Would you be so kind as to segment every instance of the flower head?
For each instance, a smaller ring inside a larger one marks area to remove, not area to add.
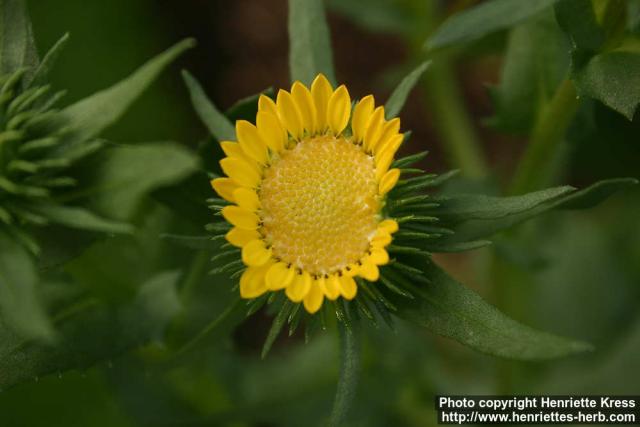
[[[59,114],[52,108],[62,95],[62,92],[51,95],[49,86],[29,85],[25,82],[26,69],[22,69],[0,76],[0,161],[0,225],[11,226],[17,223],[40,223],[45,221],[38,212],[38,205],[44,202],[51,202],[51,195],[57,191],[75,185],[75,180],[65,174],[73,159],[65,155],[63,138],[65,134],[64,123],[60,123]],[[51,118],[58,118],[57,123]]]
[[[383,106],[375,106],[373,95],[366,96],[353,106],[347,88],[343,85],[334,90],[326,78],[320,74],[309,88],[298,82],[293,84],[290,92],[280,90],[275,101],[261,95],[255,125],[241,120],[236,123],[237,142],[223,141],[221,146],[227,156],[219,163],[226,177],[214,179],[212,185],[219,195],[231,204],[222,208],[222,215],[233,227],[226,234],[226,241],[240,249],[245,268],[240,279],[240,293],[243,298],[255,298],[267,292],[283,291],[292,302],[303,302],[307,311],[313,313],[319,310],[325,298],[332,300],[342,297],[349,300],[357,295],[359,278],[375,283],[380,277],[379,266],[389,263],[387,248],[398,228],[397,222],[385,214],[386,196],[399,180],[400,169],[391,167],[395,154],[403,140],[399,119],[386,120]]]

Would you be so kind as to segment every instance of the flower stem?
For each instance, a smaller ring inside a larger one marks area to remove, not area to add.
[[[341,361],[340,374],[333,408],[329,424],[332,427],[337,427],[343,425],[349,409],[354,401],[357,386],[360,367],[361,345],[360,331],[358,325],[349,319],[347,314],[347,318],[338,323],[341,349]]]
[[[424,85],[432,114],[434,119],[434,125],[444,144],[444,148],[447,153],[453,167],[461,169],[462,174],[472,178],[482,178],[486,176],[488,169],[486,161],[472,123],[464,107],[464,103],[456,79],[454,70],[450,60],[443,55],[435,59],[431,69],[427,72]]]
[[[558,152],[567,130],[578,109],[579,103],[575,87],[569,79],[565,79],[559,87],[548,105],[544,108],[538,121],[531,134],[530,142],[518,166],[509,191],[512,194],[520,194],[537,189],[549,175],[549,165],[553,163],[554,155]]]
[[[452,167],[460,169],[463,175],[473,178],[485,178],[488,173],[488,166],[478,137],[468,113],[465,108],[465,103],[455,73],[455,58],[450,54],[439,53],[432,57],[433,61],[429,69],[424,75],[423,84],[424,95],[433,118],[433,126],[441,140]],[[421,23],[411,31],[408,40],[414,62],[422,62],[425,58],[424,43],[428,36],[434,31],[444,18],[441,3],[435,0],[413,0],[410,4],[411,13],[417,17],[416,21]],[[456,8],[463,8],[471,3],[464,0],[456,4]]]
[[[204,250],[197,253],[193,260],[182,281],[180,289],[180,296],[183,304],[187,304],[190,299],[194,289],[203,279],[206,274],[210,262],[211,254],[208,250]]]

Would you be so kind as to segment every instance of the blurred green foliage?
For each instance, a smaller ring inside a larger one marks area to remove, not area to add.
[[[85,234],[54,225],[46,235],[34,234],[42,247],[39,277],[20,278],[20,282],[34,285],[50,319],[39,323],[40,312],[19,313],[32,321],[26,335],[49,338],[29,342],[0,319],[0,383],[19,385],[0,392],[0,424],[9,426],[264,425],[320,425],[330,414],[341,362],[333,323],[306,344],[301,333],[278,338],[266,360],[259,358],[272,314],[262,311],[245,320],[245,302],[236,303],[233,281],[221,274],[209,275],[212,248],[168,236],[202,236],[204,223],[209,222],[207,172],[215,172],[216,149],[190,108],[189,94],[174,66],[104,137],[131,145],[109,145],[100,158],[92,157],[72,169],[91,189],[101,182],[117,183],[100,194],[80,193],[71,200],[105,217],[134,224],[132,235]],[[570,191],[563,187],[533,197],[493,198],[510,190],[497,185],[511,178],[497,175],[487,159],[468,160],[475,150],[484,157],[500,158],[521,140],[477,143],[506,132],[534,141],[536,132],[559,137],[544,147],[522,179],[534,189],[570,182],[580,187],[618,176],[640,177],[640,131],[637,111],[640,68],[637,55],[640,2],[609,0],[532,1],[512,14],[513,1],[447,2],[403,0],[329,1],[331,24],[364,28],[364,41],[383,33],[406,49],[406,71],[429,58],[437,68],[428,70],[409,106],[424,105],[437,119],[430,124],[448,156],[446,167],[474,167],[476,172],[453,181],[448,187],[487,192],[452,198],[461,218],[448,218],[466,243],[564,203],[556,197]],[[594,344],[593,353],[536,363],[498,360],[399,320],[394,329],[364,326],[360,379],[348,426],[435,426],[434,394],[509,393],[638,393],[640,381],[640,263],[639,194],[632,188],[591,211],[559,211],[498,235],[493,246],[461,256],[438,258],[456,278],[471,278],[476,291],[516,321]],[[183,35],[165,3],[148,0],[96,2],[37,0],[29,3],[38,50],[43,53],[67,30],[72,36],[50,77],[55,89],[69,88],[65,106],[113,84]],[[470,117],[460,80],[479,79],[474,71],[487,56],[502,57],[496,84],[488,88],[491,112],[481,117]],[[547,113],[562,82],[571,81],[580,96],[559,128],[548,134],[543,127],[558,124]],[[630,182],[612,180],[580,192],[579,202],[589,207]],[[255,98],[230,112],[251,118]],[[202,12],[197,5],[185,4],[192,17]],[[198,75],[206,87],[216,87],[209,76]],[[16,266],[3,264],[7,251],[0,254],[2,272]],[[422,51],[423,42],[438,28],[427,44],[436,50]],[[262,10],[255,2],[245,2],[245,10]],[[470,127],[463,133],[449,129],[467,123]],[[53,354],[45,339],[58,340]],[[449,13],[464,12],[440,26]],[[291,64],[305,77],[305,64]],[[478,297],[456,283],[467,298]],[[303,27],[313,41],[315,28]],[[213,49],[200,54],[217,56]]]

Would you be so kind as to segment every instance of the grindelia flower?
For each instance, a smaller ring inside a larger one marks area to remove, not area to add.
[[[344,85],[334,90],[324,75],[319,75],[309,89],[299,82],[294,83],[290,92],[280,90],[276,102],[265,96],[260,97],[256,125],[241,120],[236,123],[237,142],[223,141],[221,145],[226,155],[220,164],[227,177],[214,179],[211,184],[221,197],[234,204],[222,208],[222,215],[234,227],[225,235],[228,242],[242,249],[242,261],[247,267],[240,279],[240,293],[243,298],[255,298],[269,291],[284,290],[291,302],[302,302],[309,313],[319,311],[325,297],[331,300],[339,298],[354,299],[358,289],[355,277],[361,277],[371,282],[379,280],[379,266],[390,261],[386,249],[399,225],[384,214],[385,196],[396,184],[400,175],[400,169],[390,168],[395,153],[403,139],[399,119],[385,120],[383,106],[375,108],[373,96],[367,96],[356,104],[352,114],[350,95]]]

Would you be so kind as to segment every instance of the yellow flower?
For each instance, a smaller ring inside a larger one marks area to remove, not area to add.
[[[225,141],[220,144],[226,156],[219,164],[227,177],[213,179],[212,184],[217,193],[231,204],[222,208],[222,215],[233,227],[226,235],[227,242],[241,249],[242,262],[247,266],[240,279],[240,293],[243,298],[255,298],[267,292],[283,291],[292,302],[302,302],[309,313],[316,313],[325,299],[334,300],[340,297],[350,300],[356,296],[358,288],[356,276],[375,283],[379,277],[379,266],[390,262],[386,249],[398,227],[397,222],[384,216],[385,196],[397,184],[401,170],[389,168],[403,139],[398,118],[386,121],[383,106],[376,107],[372,95],[367,96],[352,106],[347,88],[343,85],[334,90],[326,78],[319,74],[309,89],[298,81],[293,84],[290,92],[280,90],[275,101],[261,95],[255,125],[243,120],[236,122],[237,142]]]

